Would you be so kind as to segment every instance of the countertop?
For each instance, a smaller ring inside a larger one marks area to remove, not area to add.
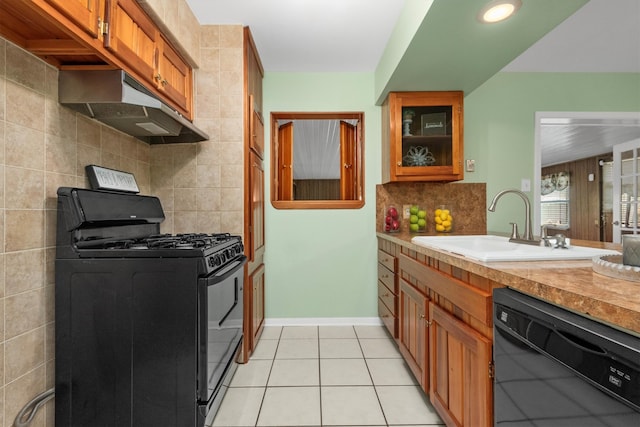
[[[393,233],[377,232],[377,236],[452,265],[498,282],[525,293],[610,325],[633,335],[640,336],[640,282],[636,282],[612,278],[592,271],[592,260],[556,261],[480,262],[454,254],[413,244],[410,239],[416,235],[407,232]],[[572,245],[596,247],[621,250],[621,246],[609,243],[572,240]]]

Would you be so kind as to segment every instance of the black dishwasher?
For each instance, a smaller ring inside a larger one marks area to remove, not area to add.
[[[496,426],[533,426],[564,427],[587,426],[640,427],[640,338],[629,334],[510,289],[494,289],[494,358],[495,368],[494,391],[494,418]]]

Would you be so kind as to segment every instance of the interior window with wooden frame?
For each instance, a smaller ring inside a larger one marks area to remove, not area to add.
[[[358,209],[364,205],[364,157],[363,153],[364,141],[364,112],[271,112],[271,202],[276,209]]]

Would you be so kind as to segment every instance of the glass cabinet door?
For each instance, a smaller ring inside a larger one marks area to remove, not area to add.
[[[402,124],[401,167],[448,166],[452,166],[452,105],[444,106],[402,106]]]

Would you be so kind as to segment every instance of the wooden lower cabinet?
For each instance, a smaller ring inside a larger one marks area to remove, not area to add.
[[[412,286],[403,280],[400,280],[399,286],[400,294],[400,313],[399,320],[400,324],[399,339],[399,349],[405,360],[416,378],[425,392],[429,391],[429,379],[428,358],[429,351],[428,328],[429,317],[428,304],[428,297]]]
[[[400,245],[397,255],[397,271],[399,291],[399,336],[398,340],[399,350],[416,378],[447,426],[491,427],[493,422],[492,359],[492,310],[491,289],[503,285],[411,250]]]
[[[430,355],[429,359],[431,383],[429,393],[431,402],[448,426],[490,426],[492,422],[492,381],[491,377],[492,347],[491,341],[435,304],[429,302],[430,326]]]
[[[265,316],[264,309],[264,300],[265,284],[264,277],[265,267],[263,263],[250,275],[251,297],[251,305],[252,321],[251,332],[252,347],[254,350],[264,325]]]

